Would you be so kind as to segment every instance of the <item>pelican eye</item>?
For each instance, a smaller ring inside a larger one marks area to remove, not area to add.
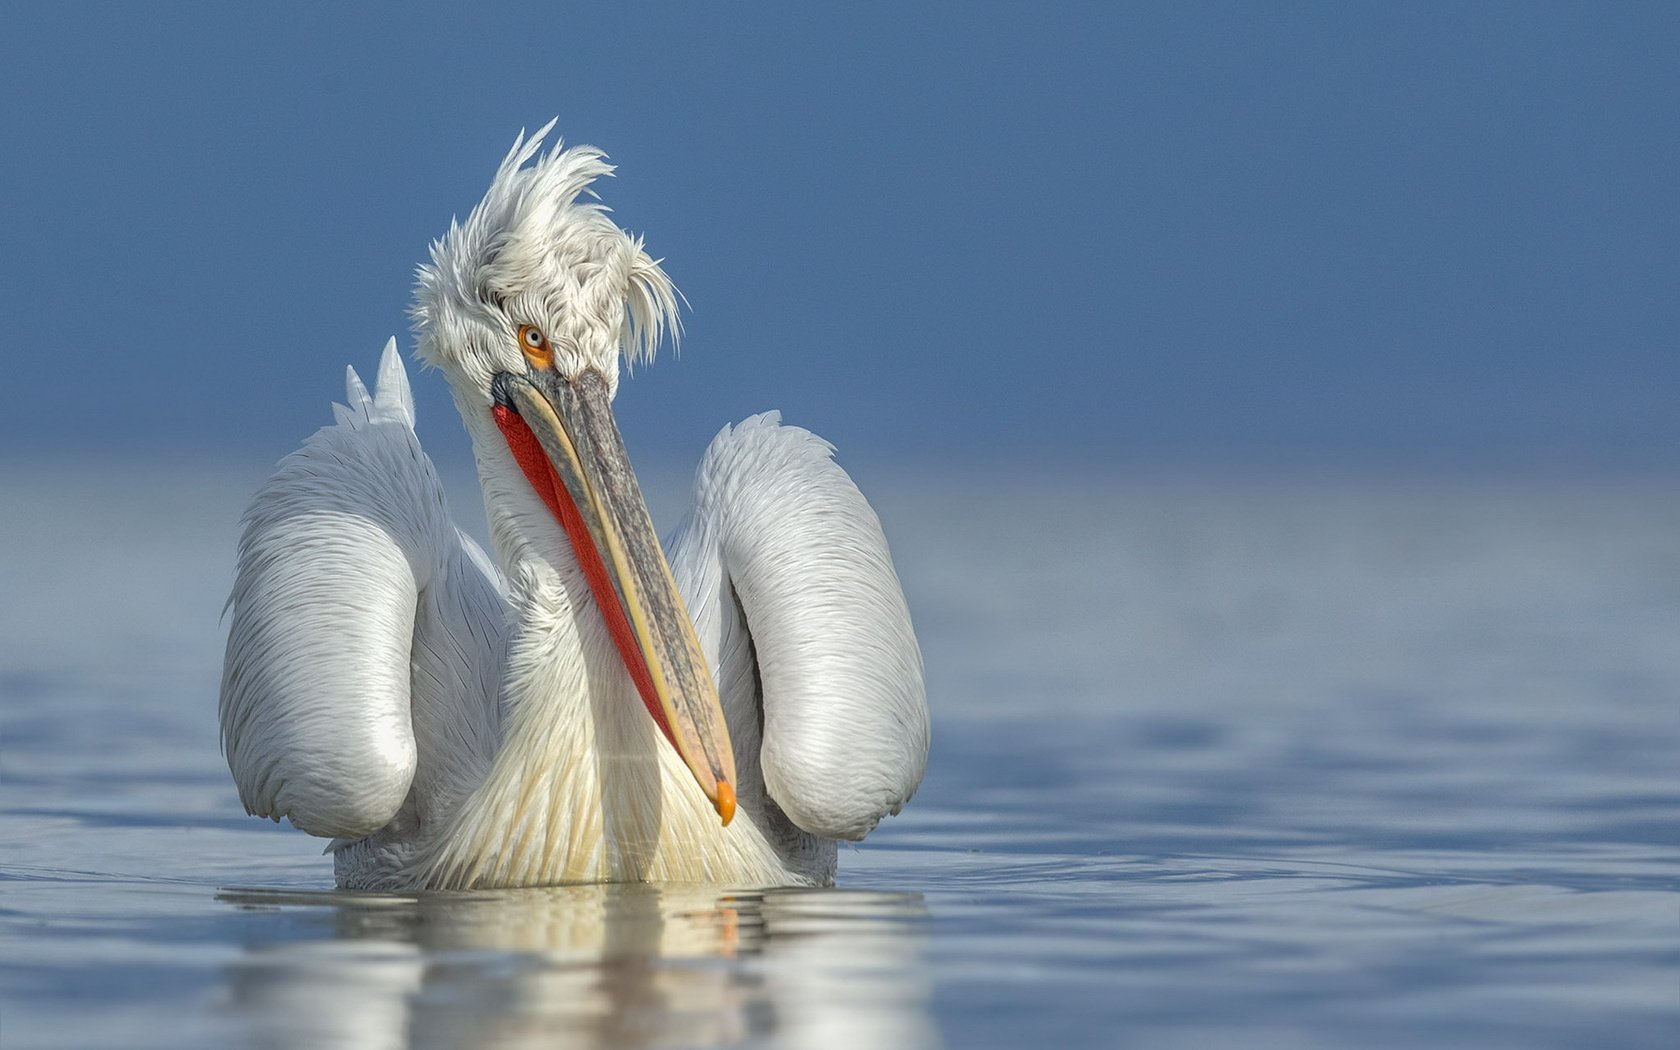
[[[547,339],[542,330],[533,325],[525,324],[518,327],[518,340],[524,354],[533,365],[540,368],[547,368],[552,362],[552,354]]]

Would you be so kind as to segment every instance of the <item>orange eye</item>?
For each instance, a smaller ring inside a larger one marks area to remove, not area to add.
[[[551,364],[552,356],[546,337],[540,329],[533,325],[519,326],[518,337],[521,348],[528,360],[536,367],[545,368]]]

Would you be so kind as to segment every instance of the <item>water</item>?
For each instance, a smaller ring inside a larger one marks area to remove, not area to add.
[[[915,1046],[1674,1047],[1680,1024],[1680,486],[1627,480],[1353,477],[882,478],[870,486],[888,524],[924,644],[936,722],[928,781],[907,812],[841,858],[841,887],[827,892],[631,885],[411,897],[337,894],[317,840],[243,815],[216,748],[214,702],[234,519],[262,470],[78,468],[0,473],[0,694],[0,1046],[25,1047]]]

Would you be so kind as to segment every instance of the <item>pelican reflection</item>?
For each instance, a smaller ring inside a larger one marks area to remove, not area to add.
[[[249,1046],[282,1048],[637,1047],[718,1045],[917,1047],[937,1045],[922,954],[926,910],[919,894],[807,888],[733,892],[698,884],[629,883],[407,896],[250,890],[226,890],[220,898],[273,919],[228,971],[228,1009]]]

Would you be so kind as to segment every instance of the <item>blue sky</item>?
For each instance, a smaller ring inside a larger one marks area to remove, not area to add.
[[[11,5],[0,26],[0,189],[8,207],[0,288],[11,373],[0,398],[0,457],[44,451],[278,456],[325,418],[346,362],[371,367],[386,336],[406,331],[413,268],[451,217],[469,211],[516,132],[558,114],[566,140],[600,145],[621,168],[602,192],[622,223],[643,234],[691,302],[682,356],[639,373],[620,395],[620,419],[633,453],[690,461],[721,422],[774,406],[860,455],[968,462],[1334,459],[1618,467],[1680,464],[1680,8],[1673,5],[833,5],[816,11],[737,5],[253,5]],[[440,376],[422,378],[422,436],[444,459],[465,454]]]

